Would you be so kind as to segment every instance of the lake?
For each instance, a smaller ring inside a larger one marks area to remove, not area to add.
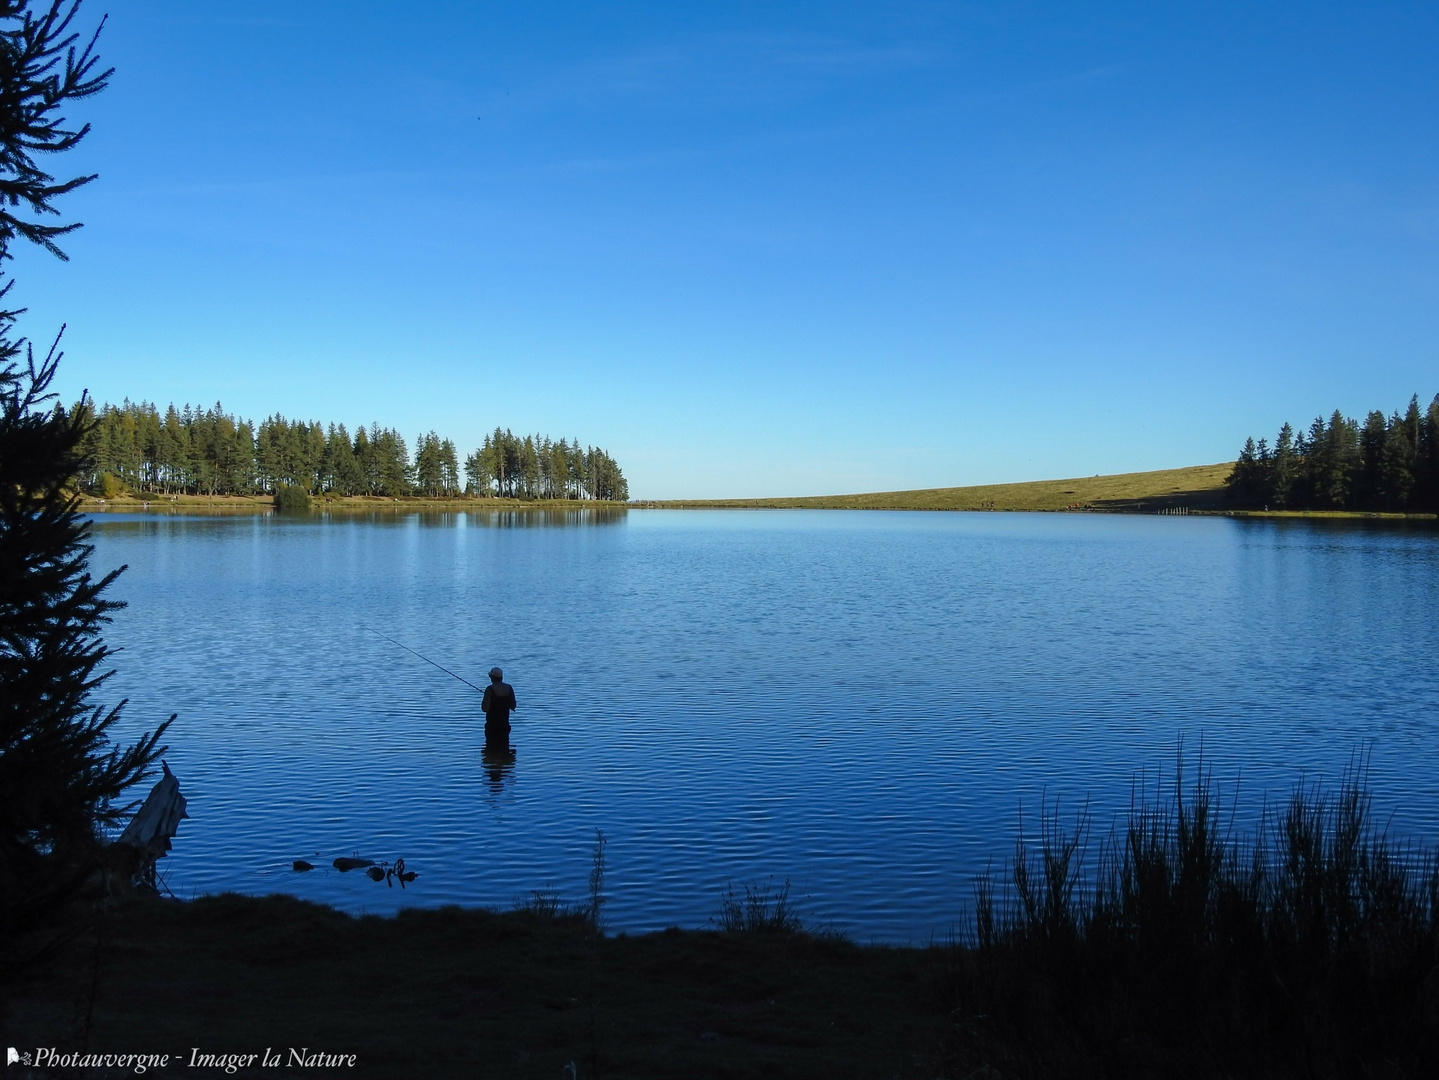
[[[131,735],[178,711],[168,755],[191,811],[162,870],[174,894],[283,891],[357,912],[452,903],[506,907],[538,890],[584,900],[596,830],[606,837],[605,918],[611,931],[706,926],[728,886],[789,880],[803,917],[867,941],[924,943],[964,921],[976,874],[1010,855],[1022,819],[1032,833],[1045,799],[1067,820],[1087,801],[1098,832],[1128,808],[1134,784],[1171,783],[1181,739],[1187,765],[1202,756],[1243,826],[1302,780],[1334,785],[1357,752],[1367,753],[1377,813],[1395,835],[1439,840],[1439,532],[1429,523],[1007,513],[635,510],[315,517],[100,515],[94,528],[96,570],[129,564],[112,593],[127,602],[106,635],[121,650],[103,698],[129,697],[123,732]],[[483,761],[479,694],[387,638],[480,685],[496,663],[517,690],[513,763]],[[341,854],[405,862],[420,877],[403,891],[327,868]],[[295,858],[321,868],[293,873]]]

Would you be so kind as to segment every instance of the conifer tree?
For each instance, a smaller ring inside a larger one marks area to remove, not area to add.
[[[1254,441],[1251,436],[1246,441],[1231,473],[1225,481],[1229,486],[1231,499],[1239,505],[1246,506],[1254,505],[1260,498],[1262,485],[1259,474],[1258,452]]]
[[[440,459],[441,484],[443,492],[447,495],[456,495],[459,490],[459,466],[456,447],[452,440],[447,438],[441,441],[439,453]]]
[[[481,451],[477,450],[466,457],[464,464],[464,473],[466,477],[465,494],[472,496],[488,495],[487,485],[482,485],[481,464],[480,465]]]
[[[431,497],[439,495],[442,485],[442,461],[441,442],[435,431],[418,436],[413,467],[414,482],[420,494]]]
[[[15,335],[16,310],[0,312],[0,953],[5,971],[16,971],[34,932],[54,923],[58,909],[89,871],[100,828],[123,815],[119,801],[157,758],[167,722],[129,747],[115,747],[109,737],[125,702],[109,707],[94,702],[95,692],[109,676],[100,629],[118,604],[103,595],[120,570],[95,580],[89,572],[88,524],[80,514],[72,486],[81,470],[90,410],[59,408],[50,389],[60,358],[57,341],[38,364],[26,339]],[[64,257],[55,241],[79,224],[47,224],[22,215],[58,214],[51,201],[94,178],[84,176],[60,182],[37,165],[34,154],[70,150],[89,129],[67,127],[60,108],[103,90],[110,71],[98,71],[93,35],[83,47],[70,28],[79,2],[32,7],[18,0],[0,0],[0,260],[13,258],[12,243],[20,237]]]
[[[1275,509],[1284,509],[1294,497],[1294,474],[1295,466],[1294,429],[1285,423],[1274,441],[1274,453],[1269,460],[1269,500],[1274,503]]]
[[[1432,512],[1439,512],[1439,394],[1436,394],[1421,419],[1416,457],[1416,490],[1418,505]]]
[[[1358,449],[1358,469],[1352,486],[1355,502],[1362,506],[1381,500],[1384,496],[1382,481],[1382,468],[1387,432],[1384,414],[1378,410],[1370,410],[1363,425],[1359,430]]]

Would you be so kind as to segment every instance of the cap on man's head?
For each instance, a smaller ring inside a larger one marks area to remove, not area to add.
[[[495,681],[498,681],[502,679],[503,675],[502,669],[498,667],[493,667],[489,673],[490,678]]]

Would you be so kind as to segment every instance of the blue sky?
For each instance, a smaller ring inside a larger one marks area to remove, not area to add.
[[[90,140],[54,166],[101,175],[65,207],[86,226],[68,240],[69,264],[32,249],[10,264],[33,338],[68,322],[64,394],[224,405],[231,412],[397,426],[409,438],[433,428],[468,450],[495,424],[600,444],[621,461],[636,498],[758,496],[945,486],[1162,468],[1232,459],[1244,438],[1332,411],[1392,410],[1439,388],[1439,8],[1427,4],[752,4],[194,3],[129,0],[112,8],[101,52],[117,69],[110,90],[72,111],[95,125]]]

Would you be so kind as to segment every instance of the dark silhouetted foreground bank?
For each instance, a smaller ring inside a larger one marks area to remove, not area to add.
[[[980,883],[972,947],[955,951],[946,987],[960,1024],[951,1034],[951,1061],[992,1066],[1005,1076],[1122,1077],[1439,1077],[1439,866],[1434,853],[1397,843],[1373,825],[1361,764],[1333,792],[1302,786],[1249,837],[1233,835],[1221,819],[1214,785],[1203,773],[1186,792],[1182,770],[1166,803],[1137,802],[1122,829],[1091,846],[1087,821],[1065,830],[1054,812],[1045,815],[1037,841],[1019,844],[1004,887]]]
[[[214,1054],[291,1047],[358,1056],[353,1076],[898,1077],[1425,1077],[1439,1075],[1439,884],[1435,861],[1374,831],[1360,772],[1331,794],[1303,787],[1254,836],[1227,836],[1206,778],[1159,804],[1140,804],[1112,838],[1087,846],[1087,825],[1063,830],[1050,813],[1036,842],[1022,842],[1004,884],[982,885],[962,940],[919,948],[867,947],[803,928],[785,889],[753,888],[721,898],[714,930],[598,936],[584,906],[574,910],[541,893],[515,911],[409,910],[394,918],[354,917],[286,897],[135,901],[102,914],[49,975],[24,987],[13,1006],[9,1039],[18,1046],[139,1052],[195,1047]]]

